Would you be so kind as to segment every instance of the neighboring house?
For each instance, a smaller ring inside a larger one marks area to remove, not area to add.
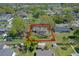
[[[12,19],[12,14],[0,14],[0,34],[1,34],[5,33],[8,29],[8,24],[10,25],[12,24],[9,24],[11,22],[8,20]],[[11,26],[9,26],[9,27],[10,27]]]
[[[0,56],[15,56],[16,54],[16,53],[12,51],[9,47],[10,46],[5,45],[4,43],[0,43]]]
[[[8,30],[5,28],[0,28],[0,34],[2,34],[6,32]]]
[[[59,27],[67,27],[70,26],[66,23],[67,24],[62,23],[61,24],[57,24],[54,26]]]
[[[36,48],[40,49],[44,49],[46,45],[46,43],[38,43],[38,47]]]
[[[70,32],[71,30],[69,28],[65,27],[56,27],[54,28],[55,32]]]
[[[45,49],[46,43],[38,43],[38,45],[36,51],[36,56],[52,56],[56,54],[53,53],[52,52],[49,48],[48,50]]]
[[[22,17],[23,18],[27,17],[27,13],[23,11],[18,11],[17,10],[16,15]]]
[[[38,49],[37,51],[36,49],[36,56],[54,56],[54,55],[50,49],[48,50],[42,50]]]

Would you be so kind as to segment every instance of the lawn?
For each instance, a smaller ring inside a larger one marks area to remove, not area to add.
[[[73,31],[69,33],[56,33],[56,38],[55,38],[57,43],[62,43],[62,44],[59,45],[59,44],[58,45],[58,47],[56,48],[52,48],[52,49],[56,56],[66,56],[71,55],[74,51],[70,45],[70,44],[65,45],[67,44],[65,43],[70,43],[67,37],[74,34],[72,34],[73,32]],[[67,38],[62,38],[65,37]]]
[[[68,48],[66,50],[59,48],[61,47],[54,48],[52,49],[56,56],[68,56],[72,54],[73,52],[73,50],[70,46],[65,48]]]
[[[66,37],[67,38],[68,36],[73,35],[72,33],[74,32],[72,31],[69,33],[55,33],[56,36],[55,39],[57,43],[61,43],[65,42],[65,38],[62,37]],[[70,42],[68,41],[70,40],[66,39],[67,43]]]
[[[23,40],[21,39],[13,39],[13,40],[8,43],[11,44],[18,44],[23,42]]]

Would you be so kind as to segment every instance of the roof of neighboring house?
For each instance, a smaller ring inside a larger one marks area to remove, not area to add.
[[[54,31],[55,29],[55,32],[70,32],[70,29],[65,27],[55,27]]]
[[[19,16],[27,16],[27,13],[23,11],[18,11],[15,13]]]
[[[45,43],[38,43],[38,48],[44,49],[45,45],[47,44]]]
[[[0,50],[3,49],[4,43],[0,42]]]
[[[4,48],[5,43],[4,42],[0,42],[0,56],[12,56],[14,52],[9,48]]]
[[[60,24],[56,24],[57,27],[68,27],[68,24],[62,24],[64,23]]]
[[[7,20],[11,18],[12,18],[12,14],[1,14],[0,16],[0,20]]]
[[[12,56],[13,52],[11,49],[4,49],[0,50],[0,56]]]
[[[7,20],[0,20],[0,22],[7,22]]]
[[[36,51],[36,55],[39,56],[52,56],[53,54],[51,50],[43,50],[43,51],[40,49],[39,49]]]
[[[8,29],[4,28],[0,28],[0,31],[6,31]]]

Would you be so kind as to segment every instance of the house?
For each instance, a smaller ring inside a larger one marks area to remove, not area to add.
[[[49,48],[49,50],[42,50],[38,49],[40,50],[36,50],[36,56],[53,56],[55,54],[53,53],[52,52]]]
[[[5,28],[0,28],[0,34],[2,34],[6,32],[8,30]]]
[[[5,33],[8,29],[8,27],[11,27],[7,25],[11,22],[8,20],[13,19],[12,16],[12,14],[0,14],[0,34],[1,34]],[[10,23],[10,25],[11,25],[11,24]]]
[[[37,49],[44,49],[46,45],[46,43],[38,43],[38,45]]]
[[[38,43],[38,45],[36,51],[36,56],[51,56],[56,55],[49,49],[45,49],[46,43]]]
[[[18,11],[17,10],[16,15],[22,17],[23,18],[27,17],[27,13],[23,11]]]
[[[69,26],[67,22],[66,24],[63,23],[59,24],[57,24],[54,26],[59,27],[68,27]]]
[[[33,27],[32,31],[35,33],[39,34],[40,35],[46,35],[50,34],[50,33],[47,28],[43,27]]]
[[[70,32],[71,31],[70,28],[64,27],[56,27],[54,28],[55,32]]]
[[[0,42],[0,56],[15,56],[17,54],[9,48],[10,47],[4,44],[6,43]]]

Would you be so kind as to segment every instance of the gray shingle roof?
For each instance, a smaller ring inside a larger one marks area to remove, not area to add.
[[[4,49],[0,50],[0,56],[12,56],[13,52],[11,49]]]
[[[0,41],[0,50],[3,49],[4,43],[1,43]]]
[[[51,50],[43,50],[43,51],[40,49],[36,51],[37,56],[52,56],[53,54]]]
[[[10,48],[7,48],[3,49],[3,48],[5,44],[4,42],[0,42],[0,56],[12,56],[13,52]]]
[[[65,27],[55,27],[54,31],[55,29],[55,32],[70,32],[70,29]]]

